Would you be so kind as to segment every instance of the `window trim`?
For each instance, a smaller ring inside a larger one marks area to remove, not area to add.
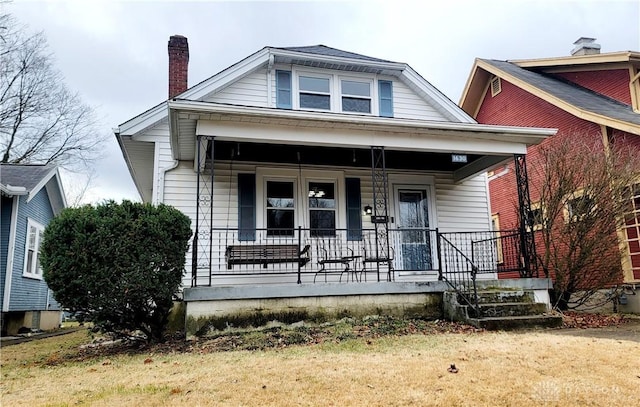
[[[344,76],[337,75],[339,92],[337,93],[339,96],[339,112],[347,114],[368,115],[374,115],[374,100],[373,102],[375,78],[363,78]],[[370,111],[368,112],[345,111],[343,108],[343,104],[342,102],[344,97],[349,97],[355,99],[369,100],[370,104]],[[363,83],[369,83],[369,97],[358,95],[345,94],[342,89],[342,82],[345,81]]]
[[[306,67],[300,69],[296,67],[291,67],[292,83],[292,109],[297,110],[317,112],[327,112],[378,117],[389,117],[387,116],[380,116],[378,88],[378,83],[383,80],[392,84],[391,92],[392,107],[393,109],[393,81],[388,79],[379,79],[377,75],[373,74],[364,74],[357,76],[347,72],[344,74],[330,70],[322,69],[313,69]],[[307,77],[328,78],[330,82],[330,110],[321,109],[305,108],[300,107],[300,76]],[[370,91],[371,113],[342,111],[342,91],[341,93],[342,80],[370,83]],[[279,70],[285,70],[284,68]]]
[[[545,221],[547,213],[546,207],[540,202],[536,202],[531,204],[530,209],[531,213],[535,210],[541,210],[542,219],[540,219],[540,222],[536,222],[536,220],[534,217],[533,231],[543,230],[541,229],[545,228]],[[531,230],[527,224],[526,227],[527,231],[531,231]]]
[[[583,189],[580,189],[568,195],[563,199],[563,216],[565,223],[577,222],[584,218],[585,214],[575,215],[571,215],[571,210],[570,203],[585,196],[585,195],[589,196],[589,193]],[[592,211],[595,210],[595,207],[590,210]]]
[[[496,256],[497,254],[496,263],[499,264],[503,264],[504,262],[503,250],[501,237],[500,226],[500,218],[499,213],[491,214],[491,220],[493,232],[495,232],[496,242]]]
[[[39,254],[41,242],[45,227],[40,223],[31,218],[27,218],[27,223],[26,236],[24,248],[23,271],[23,277],[41,280],[43,279],[43,275],[42,268],[39,261],[40,254]],[[34,227],[36,231],[35,240],[35,252],[31,264],[31,270],[28,270],[29,260],[28,251],[29,253],[30,233],[32,227]]]
[[[294,108],[299,110],[323,112],[331,112],[335,110],[334,83],[334,75],[310,71],[297,71],[295,74],[295,99]],[[318,95],[329,95],[329,109],[321,109],[305,107],[300,107],[300,97],[302,93]],[[329,93],[310,91],[301,91],[300,86],[300,77],[306,77],[322,79],[329,79]]]
[[[302,197],[300,190],[308,187],[308,182],[335,182],[336,215],[336,229],[346,229],[346,197],[343,197],[345,186],[345,176],[343,171],[308,169],[301,170],[290,168],[256,167],[256,225],[257,229],[266,229],[267,225],[266,210],[266,181],[294,181],[295,208],[294,221],[296,222],[295,227],[301,226],[305,228],[310,228],[310,223],[308,217],[308,198],[302,190]],[[268,238],[277,237],[278,236],[269,236]]]

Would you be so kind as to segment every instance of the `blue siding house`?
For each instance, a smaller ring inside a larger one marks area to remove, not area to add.
[[[0,217],[0,302],[2,313],[2,334],[16,334],[20,328],[47,330],[59,327],[61,310],[44,280],[38,258],[40,242],[45,228],[49,221],[65,207],[66,203],[57,167],[49,165],[32,165],[0,164],[0,194],[1,198]]]

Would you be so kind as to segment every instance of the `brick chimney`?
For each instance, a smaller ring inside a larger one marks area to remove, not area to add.
[[[580,37],[579,39],[574,42],[575,47],[571,52],[571,56],[574,56],[600,54],[600,48],[601,48],[600,44],[595,43],[595,38],[584,37]]]
[[[188,87],[188,70],[189,52],[187,38],[180,35],[172,35],[168,42],[169,68],[169,76],[168,95],[169,99],[185,91]]]

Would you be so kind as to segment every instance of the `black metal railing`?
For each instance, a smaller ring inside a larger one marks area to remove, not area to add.
[[[448,282],[454,288],[459,286],[470,287],[478,274],[521,270],[518,233],[513,231],[440,233],[437,229],[416,228],[388,229],[390,252],[382,257],[376,249],[376,231],[372,229],[312,229],[299,227],[288,229],[256,229],[251,231],[222,228],[211,229],[210,246],[204,249],[208,259],[200,262],[192,270],[192,286],[207,286],[215,284],[270,283],[291,282],[304,283],[318,281],[393,281],[399,276],[430,274]]]

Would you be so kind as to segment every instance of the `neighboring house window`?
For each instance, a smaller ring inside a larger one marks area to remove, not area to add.
[[[39,261],[39,250],[44,230],[44,226],[28,218],[27,231],[24,256],[25,255],[23,275],[27,277],[42,279],[42,270]]]
[[[371,82],[367,81],[367,82],[352,80],[343,80],[341,82],[342,112],[371,113]]]
[[[530,213],[529,215],[532,220],[533,228],[534,231],[540,230],[544,227],[546,212],[542,206],[541,202],[531,204]],[[526,230],[529,230],[528,225]]]
[[[580,191],[567,198],[565,202],[564,216],[566,222],[574,222],[582,219],[595,209],[595,201],[587,194],[581,191]]]
[[[336,207],[335,184],[331,182],[308,182],[308,202],[311,236],[335,236],[336,220]]]
[[[503,263],[503,256],[502,243],[500,231],[499,214],[495,214],[491,216],[491,223],[492,229],[495,233],[495,240],[497,259],[497,263]]]
[[[631,259],[631,267],[635,276],[640,270],[640,183],[636,183],[628,188],[625,199],[628,199],[629,205],[626,211],[624,218],[625,227],[628,246]]]
[[[292,99],[291,72],[289,71],[276,70],[276,104],[277,108],[290,109],[292,108]]]
[[[382,117],[393,117],[393,95],[392,82],[380,80],[379,82],[379,115]]]
[[[493,97],[497,95],[501,92],[501,80],[499,77],[495,77],[490,81],[491,93],[492,97]]]
[[[293,236],[295,224],[295,190],[293,181],[266,181],[266,212],[267,236]]]
[[[326,77],[299,76],[299,108],[306,109],[331,110],[330,79]]]

